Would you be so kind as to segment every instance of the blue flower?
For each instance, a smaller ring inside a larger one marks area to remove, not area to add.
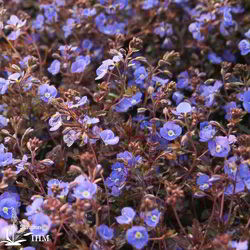
[[[9,119],[8,119],[2,115],[0,115],[0,129],[4,128],[6,125],[7,127],[7,125],[9,121]]]
[[[157,0],[144,0],[143,4],[142,9],[147,10],[157,6],[159,3],[159,1]]]
[[[69,191],[69,183],[60,181],[57,179],[51,179],[53,180],[49,180],[47,184],[48,188],[48,195],[51,196],[59,198],[63,198],[63,197],[67,196],[67,195]]]
[[[178,125],[173,122],[169,121],[171,122],[166,122],[162,128],[160,130],[160,135],[165,139],[169,141],[175,140],[176,138],[180,136],[182,132],[182,128]]]
[[[15,215],[19,214],[19,208],[21,204],[19,201],[20,201],[20,198],[18,194],[16,193],[8,192],[4,192],[0,197],[0,216],[6,219],[10,219]]]
[[[189,113],[193,110],[192,109],[191,105],[187,102],[182,102],[177,106],[176,111],[178,114],[184,114]]]
[[[51,219],[46,215],[43,213],[38,213],[33,216],[32,217],[32,225],[30,231],[31,231],[33,235],[38,235],[42,236],[47,235],[51,227],[52,223]]]
[[[54,60],[51,64],[49,68],[48,69],[49,72],[53,75],[55,75],[59,73],[60,69],[60,64],[61,64],[59,60]]]
[[[68,147],[71,147],[76,140],[79,139],[81,133],[76,131],[72,129],[66,129],[62,132],[64,133],[63,137],[63,141],[66,143]]]
[[[134,210],[130,207],[124,207],[121,211],[122,216],[115,217],[115,218],[117,222],[117,223],[122,224],[130,224],[133,220],[136,214]]]
[[[0,167],[5,167],[3,166],[11,165],[13,162],[12,153],[10,152],[5,152],[7,153],[1,152],[0,155]]]
[[[79,73],[84,72],[85,69],[88,64],[90,64],[91,60],[90,61],[90,56],[86,55],[88,56],[79,56],[77,57],[75,62],[72,63],[71,70],[72,73]]]
[[[220,64],[222,62],[222,58],[216,55],[216,53],[212,52],[211,51],[208,55],[208,59],[211,63],[216,64]]]
[[[15,173],[18,174],[23,170],[24,170],[24,166],[27,162],[28,158],[27,155],[24,154],[22,160],[18,160],[17,164],[16,162],[17,166],[16,164],[16,169],[17,169]]]
[[[208,143],[208,147],[211,155],[217,157],[227,157],[230,151],[230,147],[229,142],[227,138],[227,137],[220,136],[216,136],[214,139],[209,141]]]
[[[35,247],[27,246],[29,247],[24,247],[23,250],[36,250]]]
[[[147,245],[148,241],[149,238],[148,233],[145,227],[141,226],[133,226],[132,228],[127,230],[126,235],[127,242],[133,246],[133,247],[137,249],[141,249],[145,246]]]
[[[43,198],[36,198],[32,203],[32,204],[26,207],[26,211],[25,215],[29,217],[28,218],[30,221],[31,219],[35,214],[40,213],[44,210],[42,209],[43,203]]]
[[[111,70],[114,69],[115,65],[121,61],[122,57],[122,55],[121,54],[117,54],[119,55],[115,56],[111,59],[104,60],[101,65],[97,68],[96,72],[97,76],[95,79],[95,80],[99,80],[103,78],[106,74],[109,71],[107,70]]]
[[[57,91],[55,87],[53,86],[51,86],[47,84],[43,84],[39,86],[38,91],[38,95],[39,95],[41,100],[43,100],[43,101],[48,103],[49,101],[57,96]]]
[[[160,25],[161,26],[159,26],[154,29],[154,33],[160,36],[161,37],[168,36],[172,36],[173,33],[172,24],[161,22]]]
[[[250,51],[250,42],[248,40],[244,39],[243,40],[242,39],[238,45],[239,50],[240,48],[241,55],[243,55],[243,56],[248,54]]]
[[[100,123],[98,122],[100,121],[99,118],[92,118],[86,115],[85,115],[83,119],[80,118],[79,121],[81,124],[87,124],[88,125]]]
[[[35,21],[32,22],[32,28],[38,30],[42,31],[44,27],[43,28],[44,24],[44,16],[40,14],[36,17]]]
[[[147,78],[148,74],[144,66],[141,66],[135,70],[134,73],[135,80],[136,84],[140,85],[143,84],[144,80]]]
[[[189,76],[187,71],[184,71],[180,73],[177,78],[177,82],[176,87],[180,89],[186,89],[188,87],[189,83]]]
[[[204,40],[204,36],[202,35],[200,30],[202,26],[202,23],[198,22],[193,22],[195,23],[191,23],[188,28],[189,32],[191,32],[194,39],[198,41],[202,41]]]
[[[141,157],[139,156],[134,157],[132,153],[127,151],[124,151],[124,152],[117,154],[117,159],[121,159],[126,162],[129,167],[133,167],[134,166],[139,162],[141,161]]]
[[[69,109],[77,108],[84,105],[88,103],[88,99],[87,96],[82,96],[84,97],[76,97],[74,98],[76,102],[75,104],[72,102],[67,102],[67,105]]]
[[[202,142],[206,142],[213,138],[216,133],[216,128],[209,124],[209,122],[205,121],[206,122],[201,122],[200,125],[200,134],[199,132],[200,137],[200,141]]]
[[[47,23],[57,22],[58,18],[56,6],[53,4],[43,4],[45,5],[41,5],[40,8],[44,9],[44,15],[46,18]]]
[[[113,131],[109,130],[109,129],[105,130],[104,130],[99,134],[101,138],[105,144],[106,145],[114,145],[118,143],[119,141],[119,137],[114,135]]]
[[[231,120],[232,118],[232,109],[237,108],[236,103],[237,102],[229,102],[231,103],[227,103],[223,108],[226,112],[225,119],[227,120]]]
[[[94,195],[95,195],[97,190],[97,186],[96,184],[89,181],[82,181],[74,190],[73,196],[80,199],[92,199]]]
[[[60,113],[59,112],[55,112],[57,113],[53,115],[49,120],[49,125],[51,126],[50,131],[55,131],[61,127],[62,125],[62,118]]]
[[[93,46],[92,40],[91,42],[89,39],[84,39],[82,43],[82,48],[90,51]]]
[[[159,222],[161,214],[161,212],[157,209],[153,209],[155,210],[145,212],[140,214],[141,217],[144,218],[144,222],[149,226],[152,227],[156,227]]]
[[[121,99],[120,102],[115,105],[115,110],[118,112],[127,112],[129,108],[135,105],[136,105],[141,102],[142,94],[141,92],[138,92],[133,96],[131,98],[127,97]]]
[[[83,15],[87,17],[90,17],[95,15],[96,13],[96,9],[94,8],[90,9],[92,8],[86,8],[84,9],[83,10]]]
[[[0,94],[2,95],[6,93],[8,89],[9,83],[9,81],[4,79],[5,78],[0,78]]]
[[[196,181],[196,184],[199,186],[200,190],[204,190],[203,191],[209,188],[210,188],[211,184],[209,181],[210,177],[209,176],[205,174],[201,174],[201,176],[200,174]]]
[[[244,91],[243,98],[243,106],[245,110],[249,113],[250,113],[250,91],[246,91],[245,93]]]
[[[231,184],[229,184],[226,188],[224,192],[225,195],[231,195],[239,193],[244,191],[245,187],[245,185],[243,181],[243,180],[240,179],[236,181],[235,185]]]
[[[98,227],[97,226],[97,231],[100,237],[104,240],[110,240],[112,239],[114,234],[114,230],[106,225],[103,224],[101,225]]]
[[[231,241],[228,243],[228,247],[238,250],[248,250],[248,242],[247,240],[245,241],[238,241],[240,242],[235,241]]]
[[[184,99],[184,95],[179,91],[175,91],[173,94],[172,98],[173,102],[174,100],[177,105]]]
[[[73,27],[74,27],[75,23],[75,19],[72,18],[68,18],[67,21],[66,25],[65,25],[61,28],[63,29],[65,38],[66,38],[70,35],[71,35]]]

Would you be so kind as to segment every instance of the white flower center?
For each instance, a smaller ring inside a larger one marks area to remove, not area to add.
[[[82,193],[83,197],[88,198],[90,195],[89,191],[83,191]]]
[[[142,238],[142,234],[140,232],[136,232],[135,237],[137,239],[138,239]]]
[[[169,130],[168,132],[168,136],[174,136],[175,134],[176,133],[172,130]]]
[[[217,144],[216,147],[216,151],[217,153],[221,152],[222,147],[220,146],[222,145]]]
[[[47,98],[50,98],[51,96],[51,94],[47,92],[48,93],[46,93],[43,95]]]

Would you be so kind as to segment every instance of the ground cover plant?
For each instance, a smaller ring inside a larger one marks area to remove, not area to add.
[[[228,249],[247,250],[250,233],[250,114],[250,1],[244,0],[59,0],[8,0],[0,2],[0,157],[0,249],[77,249],[106,250],[111,249],[224,250]]]

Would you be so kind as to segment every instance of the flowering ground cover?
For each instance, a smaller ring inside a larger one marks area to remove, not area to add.
[[[0,249],[47,250],[65,249],[116,250],[136,249],[161,250],[247,250],[250,236],[250,74],[250,2],[245,0],[39,0],[0,0],[0,7],[0,175]]]

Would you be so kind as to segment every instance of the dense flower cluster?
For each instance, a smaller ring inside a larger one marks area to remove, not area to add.
[[[40,249],[83,249],[98,250],[119,249],[220,250],[248,250],[250,219],[250,73],[250,3],[245,0],[132,0],[97,0],[91,1],[41,0],[37,1],[19,0],[1,1],[0,8],[1,56],[0,61],[0,239],[1,247],[29,250]],[[11,246],[11,239],[20,242]]]

